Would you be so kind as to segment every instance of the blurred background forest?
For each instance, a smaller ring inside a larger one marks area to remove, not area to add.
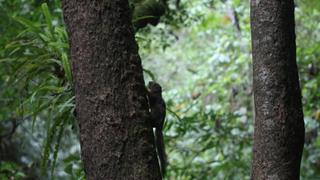
[[[140,29],[136,34],[144,69],[146,82],[156,80],[163,86],[165,99],[168,107],[165,128],[165,141],[169,159],[167,179],[187,180],[196,179],[202,180],[221,179],[249,179],[251,170],[254,114],[252,90],[252,69],[249,1],[231,0],[218,1],[210,0],[169,0],[166,5],[166,12],[157,25]],[[80,158],[80,147],[78,139],[78,128],[74,116],[74,99],[72,85],[72,74],[67,33],[64,26],[60,1],[54,0],[0,0],[0,179],[85,179]],[[320,179],[320,140],[319,136],[320,107],[320,0],[296,0],[296,19],[297,56],[303,100],[306,130],[305,146],[301,170],[301,179],[305,180]]]

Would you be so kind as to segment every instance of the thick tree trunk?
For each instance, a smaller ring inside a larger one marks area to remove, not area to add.
[[[300,165],[304,142],[304,124],[298,73],[296,62],[295,28],[294,19],[294,4],[293,0],[251,0],[251,16],[253,59],[253,74],[255,111],[256,115],[255,120],[253,170],[252,175],[253,179],[266,180],[266,179],[285,180],[295,180],[299,179]]]
[[[141,62],[131,23],[131,15],[127,0],[106,0],[102,1],[82,0],[62,0],[65,21],[70,38],[75,86],[77,117],[80,128],[81,153],[87,180],[135,179],[139,180],[156,179],[161,179],[158,162],[155,152],[151,124],[148,120],[148,106]]]

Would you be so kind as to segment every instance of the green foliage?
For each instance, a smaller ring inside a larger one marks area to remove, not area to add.
[[[72,120],[72,116],[70,115],[70,111],[74,106],[71,90],[71,68],[67,54],[68,50],[67,36],[64,27],[54,27],[52,23],[52,18],[47,5],[43,4],[41,7],[45,20],[45,24],[36,24],[22,17],[12,17],[18,22],[22,24],[25,28],[14,40],[5,47],[9,54],[9,58],[2,60],[6,65],[12,67],[14,74],[10,76],[6,83],[8,88],[12,84],[21,82],[19,91],[25,91],[22,104],[24,108],[19,110],[26,116],[30,116],[34,117],[33,124],[34,124],[38,116],[46,113],[48,117],[48,132],[46,142],[44,148],[43,158],[42,162],[43,172],[46,172],[47,162],[48,162],[52,144],[56,143],[54,150],[53,164],[52,168],[54,168],[59,145],[63,131],[67,122]]]
[[[83,169],[81,161],[80,156],[79,154],[72,154],[63,160],[64,166],[65,164],[64,171],[64,172],[68,174],[71,178],[73,180],[73,179],[78,180],[83,180],[85,179],[85,175]]]
[[[320,166],[320,139],[318,136],[320,119],[318,114],[320,109],[320,42],[320,27],[319,23],[316,23],[320,17],[320,2],[314,0],[310,1],[301,0],[297,2],[296,16],[297,18],[297,26],[296,30],[297,34],[297,56],[300,73],[301,84],[302,90],[306,130],[306,141],[304,151],[303,161],[301,170],[303,179],[320,179],[320,174],[319,168]]]
[[[31,117],[32,121],[32,131],[37,131],[33,128],[38,121],[45,121],[45,127],[47,133],[44,144],[41,164],[43,173],[47,174],[47,167],[50,166],[53,175],[61,142],[65,129],[74,125],[74,118],[72,113],[74,108],[74,98],[72,90],[72,78],[70,61],[68,53],[69,51],[68,39],[65,27],[59,24],[59,19],[53,17],[47,4],[42,4],[40,8],[35,11],[39,11],[39,19],[33,21],[18,15],[13,15],[8,17],[15,21],[20,30],[5,47],[1,52],[4,58],[0,59],[1,67],[6,67],[2,72],[6,78],[2,81],[3,96],[8,99],[6,103],[8,107],[7,112],[12,111],[11,113],[1,113],[7,115],[4,119],[10,118],[12,116]],[[52,152],[52,157],[49,156]]]
[[[22,179],[26,177],[20,166],[12,162],[1,162],[0,171],[0,179],[4,180],[17,179]]]
[[[165,126],[165,139],[169,160],[167,179],[179,179],[183,180],[194,179],[250,179],[252,151],[253,121],[251,54],[249,3],[237,0],[231,1],[219,1],[205,0],[181,1],[178,8],[176,1],[132,0],[133,8],[133,24],[146,20],[143,24],[135,27],[157,24],[156,27],[147,26],[136,33],[136,38],[139,44],[146,80],[157,80],[163,86],[165,98],[167,102],[167,118]],[[35,1],[28,0],[22,1],[15,0],[11,1],[0,1],[0,32],[3,36],[0,40],[0,83],[0,125],[2,129],[11,118],[19,118],[19,127],[12,139],[23,139],[22,144],[30,143],[42,146],[40,162],[37,148],[32,145],[20,148],[26,155],[17,155],[18,162],[5,161],[0,164],[0,179],[12,177],[18,179],[30,176],[24,169],[33,170],[36,175],[41,165],[43,172],[49,173],[52,179],[85,179],[80,157],[77,127],[74,118],[74,100],[72,82],[72,74],[67,33],[63,25],[59,1],[49,0],[48,5],[39,0]],[[302,165],[301,179],[318,179],[320,175],[319,167],[320,157],[320,139],[318,135],[320,119],[320,85],[320,50],[319,1],[298,0],[296,4],[297,59],[299,64],[307,137]],[[233,11],[237,13],[241,32],[236,27]],[[27,163],[21,162],[24,157],[28,159]],[[49,175],[41,175],[45,179],[49,179]]]
[[[168,179],[250,179],[253,133],[253,114],[251,74],[251,67],[249,6],[247,2],[231,1],[224,3],[198,0],[196,1],[181,1],[188,15],[187,27],[181,27],[169,33],[176,35],[178,40],[170,39],[170,45],[164,49],[158,48],[167,43],[169,38],[163,40],[161,37],[169,37],[157,28],[152,29],[152,35],[144,37],[144,41],[139,41],[140,50],[145,68],[149,68],[164,87],[168,107],[180,117],[168,113],[165,133],[169,158]],[[319,121],[316,115],[319,111],[319,69],[320,65],[319,46],[319,37],[320,27],[318,22],[319,12],[313,1],[309,4],[304,1],[297,1],[296,15],[297,35],[297,57],[299,62],[301,85],[303,92],[303,98],[307,136],[311,138],[310,143],[306,144],[302,165],[301,179],[318,179],[319,145],[318,141]],[[229,10],[234,9],[237,13],[240,21],[241,33],[238,33]],[[165,26],[163,31],[167,32],[173,30]]]

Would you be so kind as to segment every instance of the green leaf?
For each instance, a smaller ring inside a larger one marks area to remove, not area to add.
[[[67,174],[72,175],[73,173],[73,164],[68,164],[64,169],[64,170]]]
[[[51,42],[52,41],[50,37],[49,38],[46,34],[40,33],[39,34],[39,35],[44,42]]]
[[[43,3],[41,6],[43,13],[44,13],[47,25],[52,36],[54,39],[54,29],[52,23],[52,17],[49,11],[49,9],[47,3]]]
[[[48,131],[45,145],[43,149],[43,155],[41,165],[41,172],[44,174],[46,174],[47,168],[47,162],[48,164],[51,148],[52,143],[53,145],[54,137],[56,136],[57,132],[59,126],[63,126],[63,122],[64,118],[60,117],[58,117]]]
[[[62,161],[67,164],[70,163],[74,162],[75,161],[79,161],[80,160],[80,156],[76,154],[73,154],[69,156]]]
[[[66,123],[64,123],[67,118],[68,117],[60,117],[64,119],[63,120],[62,125],[59,126],[59,130],[56,144],[55,144],[53,156],[53,161],[52,165],[51,172],[52,179],[55,179],[53,178],[54,174],[54,170],[56,165],[58,154],[60,147],[61,140],[63,135],[64,129],[64,124]]]
[[[64,110],[68,107],[74,107],[75,106],[73,102],[74,102],[75,96],[72,96],[72,97],[61,105],[58,112],[61,112],[66,111]]]
[[[12,17],[13,19],[26,27],[31,31],[34,32],[39,32],[41,31],[40,27],[37,27],[34,22],[31,21],[22,17]]]
[[[67,78],[70,83],[72,82],[72,78],[71,65],[66,53],[62,53],[61,57],[62,59],[63,68],[65,72]]]
[[[15,60],[16,59],[10,58],[2,58],[4,59],[0,59],[0,63],[9,62],[11,62]]]

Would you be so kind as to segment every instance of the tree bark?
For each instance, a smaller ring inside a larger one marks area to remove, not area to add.
[[[254,152],[253,162],[252,178],[262,180],[270,179],[281,180],[295,180],[299,179],[300,169],[300,165],[304,142],[304,124],[298,73],[296,61],[295,27],[294,18],[294,4],[293,0],[251,0],[251,19],[252,37],[253,59],[253,77],[255,112]]]
[[[155,152],[153,134],[149,117],[147,98],[141,63],[131,21],[131,14],[127,0],[106,0],[102,1],[80,0],[63,0],[62,3],[65,21],[70,39],[76,102],[77,119],[79,123],[80,131],[81,154],[87,179],[92,180],[127,179],[161,179],[158,161]]]

